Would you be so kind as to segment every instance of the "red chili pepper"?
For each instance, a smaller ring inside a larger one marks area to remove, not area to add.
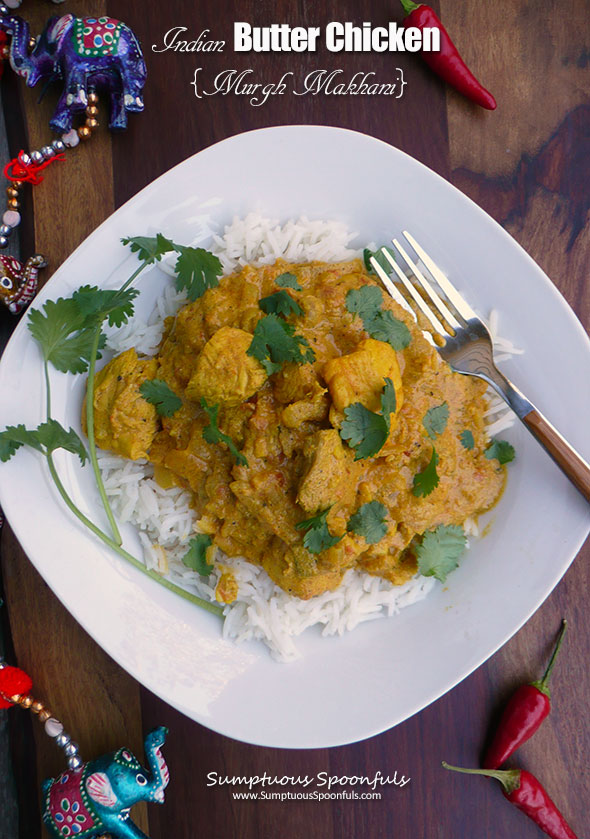
[[[406,27],[411,26],[416,27],[422,31],[424,27],[432,27],[440,29],[440,52],[423,51],[422,56],[431,69],[445,81],[477,104],[489,110],[494,110],[497,106],[496,100],[488,90],[484,88],[465,64],[442,23],[433,9],[426,5],[414,3],[410,0],[400,0],[407,16],[404,21]]]
[[[557,642],[547,668],[541,680],[519,687],[510,699],[502,715],[496,733],[483,761],[483,767],[489,769],[497,769],[527,740],[536,732],[551,710],[548,682],[567,627],[567,621],[563,620]]]
[[[576,835],[539,781],[532,774],[525,770],[501,770],[469,769],[450,765],[443,761],[444,768],[469,774],[479,774],[494,778],[502,783],[504,796],[537,824],[546,834],[554,839],[579,839]]]

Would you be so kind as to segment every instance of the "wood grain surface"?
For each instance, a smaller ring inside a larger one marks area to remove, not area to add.
[[[403,68],[408,84],[403,99],[387,104],[379,97],[277,97],[258,109],[236,96],[195,99],[191,85],[195,66],[206,66],[208,78],[224,67],[252,68],[267,82],[294,65],[287,55],[183,55],[150,51],[171,26],[185,25],[196,35],[205,28],[229,42],[234,19],[322,26],[330,20],[386,22],[390,16],[401,21],[397,6],[371,0],[312,3],[170,0],[165,5],[136,0],[75,0],[66,8],[87,14],[105,10],[133,26],[144,45],[149,74],[144,115],[132,115],[127,133],[110,138],[104,130],[65,164],[53,168],[34,195],[35,247],[49,255],[53,268],[116,207],[176,162],[226,136],[265,125],[295,123],[337,124],[372,134],[405,150],[453,182],[499,221],[543,267],[573,306],[587,330],[590,325],[590,235],[587,224],[590,196],[590,0],[571,0],[567,8],[553,0],[473,0],[433,3],[467,60],[499,101],[496,113],[484,112],[448,90],[413,56],[319,53],[297,56],[297,67],[374,71],[385,80],[396,65]],[[59,714],[89,757],[126,742],[140,752],[141,731],[162,723],[171,729],[165,752],[172,773],[166,804],[133,817],[153,839],[238,836],[325,839],[348,837],[423,839],[536,839],[541,831],[507,803],[492,782],[444,773],[440,761],[476,766],[505,699],[518,684],[540,676],[563,615],[571,629],[554,675],[552,716],[512,763],[536,772],[580,835],[588,834],[590,729],[586,721],[590,679],[590,614],[585,603],[590,586],[590,553],[587,545],[551,596],[513,639],[454,690],[411,719],[371,740],[331,750],[291,751],[256,748],[220,736],[187,719],[134,682],[89,639],[52,595],[5,528],[2,549],[3,573],[15,658],[34,675],[38,694]],[[386,789],[380,801],[239,802],[231,798],[231,787],[208,789],[205,774],[214,771],[225,774],[371,774],[379,770],[412,778],[404,788]],[[13,711],[14,755],[21,816],[20,837],[41,837],[37,792],[30,780],[55,773],[61,767],[58,751],[40,735],[33,748],[25,713]],[[27,91],[23,101],[30,143],[44,143],[52,100],[37,107],[34,92]],[[22,12],[39,27],[52,8],[41,0],[27,0]]]

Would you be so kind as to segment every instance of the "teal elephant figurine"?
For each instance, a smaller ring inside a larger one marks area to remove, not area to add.
[[[140,801],[164,803],[164,790],[169,780],[169,771],[159,748],[164,744],[168,729],[164,727],[157,727],[146,736],[144,745],[149,771],[145,770],[134,755],[124,748],[82,765],[76,769],[69,769],[56,778],[46,780],[43,785],[44,802],[43,819],[52,838],[77,837],[88,839],[100,837],[107,833],[114,839],[147,839],[146,835],[130,820],[129,809]]]

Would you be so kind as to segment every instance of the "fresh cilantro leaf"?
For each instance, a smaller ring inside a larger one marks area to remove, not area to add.
[[[441,404],[430,408],[426,413],[423,419],[423,425],[426,430],[429,437],[434,440],[439,435],[443,433],[447,425],[449,414],[449,409],[446,401]]]
[[[48,421],[39,425],[35,433],[38,441],[45,448],[45,452],[49,454],[60,448],[77,455],[82,465],[86,462],[88,456],[84,444],[76,432],[71,428],[67,431],[59,422],[54,419],[49,419]]]
[[[354,403],[343,410],[345,418],[340,427],[340,435],[355,451],[355,461],[374,456],[383,446],[387,439],[389,430],[384,417],[371,411],[360,403]]]
[[[275,280],[276,285],[283,288],[288,287],[298,291],[302,291],[302,287],[299,283],[295,274],[289,272],[285,272],[277,277]]]
[[[180,253],[175,265],[175,270],[177,274],[176,287],[178,291],[186,289],[190,301],[194,301],[202,296],[207,289],[216,287],[219,283],[218,278],[222,273],[222,266],[218,257],[203,248],[195,248],[176,245],[176,250]]]
[[[0,461],[6,462],[13,456],[16,451],[24,445],[28,445],[39,451],[43,450],[36,436],[36,432],[27,430],[23,423],[16,426],[10,426],[0,433]]]
[[[157,413],[162,416],[169,417],[173,416],[182,406],[182,399],[175,394],[163,380],[159,379],[145,380],[140,386],[139,390],[142,396],[146,401],[155,406]]]
[[[390,429],[390,415],[396,411],[396,396],[394,386],[392,380],[388,377],[384,379],[385,384],[381,399],[381,407],[383,416],[387,424],[388,432]]]
[[[274,314],[269,314],[260,319],[257,324],[247,354],[258,359],[264,367],[269,376],[281,369],[283,363],[289,361],[301,364],[315,361],[315,354],[304,337],[295,334],[295,327]]]
[[[497,459],[501,465],[511,462],[515,457],[515,449],[509,442],[501,440],[494,439],[486,449],[484,454],[487,459]]]
[[[395,351],[400,351],[406,348],[409,344],[411,340],[411,334],[408,328],[404,322],[398,319],[388,310],[384,310],[378,312],[365,326],[365,328],[372,338],[389,343]]]
[[[165,237],[160,232],[154,237],[131,237],[120,239],[123,245],[129,245],[132,252],[137,253],[139,259],[149,264],[160,261],[163,255],[176,249],[174,243]]]
[[[386,246],[375,251],[370,250],[368,247],[363,250],[363,259],[366,270],[370,273],[375,273],[370,261],[373,256],[377,262],[388,274],[392,270],[389,262],[382,252],[383,248],[395,259],[395,252],[390,248]]]
[[[411,340],[411,334],[405,323],[397,318],[388,310],[382,310],[383,296],[381,289],[375,286],[366,285],[359,289],[350,289],[346,298],[346,305],[349,312],[361,316],[364,328],[370,336],[376,340],[387,342],[398,352],[408,346]]]
[[[379,287],[372,285],[365,285],[358,289],[350,289],[347,294],[346,299],[346,305],[347,309],[350,313],[360,315],[364,322],[369,321],[380,311],[383,300],[383,294]]]
[[[366,544],[377,544],[386,534],[388,529],[385,523],[385,519],[387,515],[387,508],[381,503],[377,501],[372,501],[361,505],[355,514],[351,516],[347,524],[347,531],[356,533],[364,537]]]
[[[469,430],[464,430],[460,436],[460,441],[464,448],[470,450],[474,448],[475,443],[473,433]]]
[[[198,534],[189,541],[189,549],[182,559],[183,564],[203,576],[207,576],[214,570],[214,566],[207,562],[206,553],[207,549],[211,546],[212,540],[210,536],[206,534]]]
[[[331,535],[327,523],[327,518],[330,508],[329,508],[310,518],[295,525],[297,530],[306,530],[303,541],[305,548],[311,553],[317,554],[332,547],[338,543],[342,537],[335,537]]]
[[[55,368],[62,372],[82,373],[87,371],[96,327],[96,320],[85,316],[73,298],[60,298],[56,301],[46,301],[42,309],[28,311],[28,327],[31,333],[40,346],[45,360],[52,363]],[[101,335],[100,348],[104,347],[104,336]]]
[[[385,443],[389,435],[391,418],[390,414],[396,410],[396,400],[394,387],[390,378],[386,378],[381,400],[382,413],[378,414],[369,410],[360,403],[354,403],[344,409],[344,419],[340,428],[340,435],[355,451],[355,460],[364,459],[371,457],[378,453]]]
[[[55,419],[51,419],[39,425],[37,429],[26,429],[24,425],[10,426],[0,433],[0,460],[5,463],[22,445],[27,445],[46,455],[51,453],[57,449],[62,448],[78,456],[82,465],[86,462],[87,456],[85,447],[77,433],[71,428],[67,431]]]
[[[444,583],[448,574],[458,566],[458,559],[466,548],[466,540],[463,529],[456,525],[441,525],[433,530],[427,532],[422,536],[422,541],[415,546],[415,550],[418,560],[419,573],[425,576],[433,576]]]
[[[119,327],[128,322],[134,311],[133,300],[141,293],[135,288],[128,288],[124,291],[100,289],[96,286],[81,286],[72,296],[81,312],[88,319],[95,317],[97,323],[107,318],[110,326]]]
[[[291,314],[298,316],[303,315],[303,311],[299,304],[292,298],[287,291],[282,290],[260,299],[259,304],[260,309],[267,314],[277,314],[287,317]]]
[[[422,472],[415,475],[413,479],[413,487],[412,491],[414,496],[419,497],[426,497],[439,485],[439,477],[436,468],[439,458],[433,446],[431,459],[426,467]]]
[[[203,428],[203,438],[208,442],[212,444],[225,443],[238,465],[244,466],[248,466],[247,458],[239,451],[231,438],[219,430],[218,421],[219,405],[209,405],[204,397],[199,402],[209,418],[209,424]]]

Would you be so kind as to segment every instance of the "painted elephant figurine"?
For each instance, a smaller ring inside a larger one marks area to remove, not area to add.
[[[47,264],[43,256],[36,254],[28,259],[24,265],[17,259],[9,255],[0,255],[0,302],[7,306],[11,314],[19,314],[31,301],[36,294],[38,282],[38,269],[46,266]]]
[[[74,112],[85,110],[88,103],[87,89],[106,90],[110,95],[110,129],[123,130],[127,124],[127,111],[142,111],[144,107],[142,93],[146,75],[146,68],[141,48],[132,30],[122,22],[106,16],[98,17],[78,18],[70,13],[49,20],[29,53],[29,27],[27,22],[18,16],[10,14],[6,6],[0,4],[0,29],[11,36],[9,59],[13,70],[25,79],[28,86],[33,87],[42,78],[61,78],[65,86],[49,125],[53,131],[66,134],[71,129]]]
[[[150,772],[146,771],[132,753],[124,748],[82,765],[79,769],[66,771],[56,778],[46,780],[43,785],[44,802],[43,819],[51,836],[56,838],[77,837],[88,839],[100,837],[107,833],[114,839],[147,839],[146,835],[130,820],[129,811],[132,806],[142,800],[164,803],[164,790],[169,780],[168,768],[160,750],[169,731],[166,727],[157,727],[146,736],[144,746]]]

